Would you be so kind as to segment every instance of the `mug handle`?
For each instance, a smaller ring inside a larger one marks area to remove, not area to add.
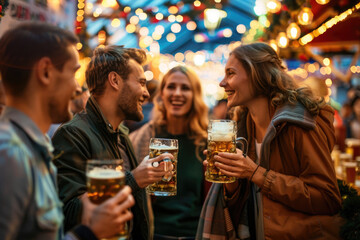
[[[243,152],[243,156],[245,157],[247,156],[248,148],[248,141],[243,137],[240,137],[236,138],[236,145],[238,146],[239,143],[241,146],[240,148]]]

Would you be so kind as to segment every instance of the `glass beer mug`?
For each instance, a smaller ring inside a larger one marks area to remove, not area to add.
[[[221,183],[231,183],[236,181],[236,178],[227,176],[220,171],[215,165],[214,156],[221,152],[236,153],[236,144],[239,143],[243,152],[244,156],[247,154],[247,139],[240,137],[236,139],[237,127],[236,122],[232,120],[210,120],[208,127],[208,138],[207,159],[208,163],[207,168],[205,174],[205,179],[210,182]]]
[[[177,167],[178,147],[178,140],[176,139],[155,138],[151,138],[149,148],[150,148],[149,153],[149,158],[154,158],[164,153],[169,153],[173,155],[174,159],[172,160],[168,158],[163,159],[164,165],[163,163],[164,169],[167,172],[160,181],[154,183],[147,186],[146,190],[150,195],[159,196],[173,196],[177,194],[177,176],[176,171]]]
[[[106,200],[114,196],[124,187],[126,182],[125,177],[125,173],[123,169],[123,160],[119,159],[113,159],[111,160],[87,160],[86,171],[87,186],[88,196],[91,202],[95,204],[101,204]],[[119,234],[111,238],[107,238],[106,240],[121,240],[128,239],[128,228],[127,224],[124,224],[124,228],[119,232]]]

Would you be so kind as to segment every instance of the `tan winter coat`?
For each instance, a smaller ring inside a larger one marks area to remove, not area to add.
[[[264,167],[270,169],[262,189],[262,195],[264,230],[265,239],[283,240],[288,239],[324,239],[328,240],[339,239],[339,229],[343,222],[338,213],[341,207],[341,199],[334,169],[330,154],[335,142],[333,123],[333,109],[327,104],[316,118],[312,118],[302,105],[286,106],[277,110],[272,120],[262,144],[260,164]],[[256,156],[255,150],[254,125],[249,115],[246,119],[246,126],[249,143],[249,157],[255,160]]]

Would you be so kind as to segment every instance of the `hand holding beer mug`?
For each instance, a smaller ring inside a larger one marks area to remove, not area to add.
[[[151,138],[149,147],[150,149],[149,158],[154,158],[164,153],[169,153],[173,155],[173,161],[169,158],[163,159],[161,163],[159,162],[153,162],[152,165],[154,167],[164,167],[164,171],[167,172],[160,181],[154,183],[147,186],[146,190],[150,195],[161,196],[172,196],[177,194],[176,177],[177,160],[178,152],[178,140],[176,139],[154,138]]]
[[[112,197],[116,195],[125,185],[125,174],[123,168],[123,161],[120,159],[114,159],[112,160],[88,160],[86,168],[87,186],[88,196],[91,202],[95,204],[100,204]],[[117,236],[115,236],[110,240],[120,240],[127,239],[128,233],[127,224],[124,224],[124,227]]]
[[[236,122],[231,120],[210,120],[208,127],[208,140],[207,159],[208,163],[207,168],[205,175],[205,179],[210,182],[221,183],[231,183],[236,181],[236,177],[230,177],[223,174],[215,165],[214,156],[221,152],[236,153],[236,145],[238,142],[241,143],[241,149],[246,156],[247,150],[247,140],[244,138],[236,138],[237,128]]]

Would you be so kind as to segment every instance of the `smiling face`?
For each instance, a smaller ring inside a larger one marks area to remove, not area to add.
[[[189,80],[187,76],[182,72],[176,71],[168,76],[165,83],[163,88],[161,91],[161,98],[164,104],[167,114],[167,118],[177,117],[178,118],[185,117],[190,111],[192,106],[193,98],[193,91]]]
[[[253,98],[253,92],[250,86],[251,82],[242,64],[238,61],[234,55],[230,55],[230,56],[225,68],[225,75],[224,79],[220,82],[220,86],[223,87],[228,96],[228,102],[227,106],[229,107],[240,106],[238,105],[248,106]]]
[[[142,106],[145,100],[149,98],[149,93],[146,86],[146,80],[142,66],[138,63],[132,59],[130,59],[129,64],[131,71],[129,75],[127,80],[124,80],[122,89],[118,99],[119,115],[123,114],[126,120],[140,121],[143,119]],[[122,80],[118,74],[117,76],[121,82]]]
[[[78,51],[76,50],[75,46],[69,46],[67,49],[71,58],[67,61],[66,61],[61,71],[54,68],[54,72],[53,76],[54,80],[52,86],[51,93],[51,97],[49,100],[49,104],[48,106],[52,122],[53,123],[60,123],[68,121],[72,118],[72,114],[70,110],[70,100],[74,97],[76,89],[76,84],[75,75],[76,71],[80,68]]]

